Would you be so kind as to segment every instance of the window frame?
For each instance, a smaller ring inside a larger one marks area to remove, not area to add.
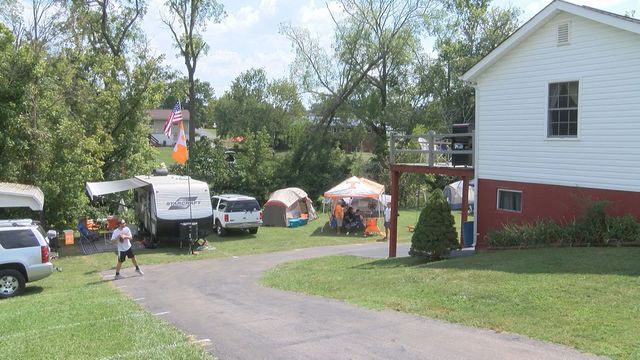
[[[498,188],[496,192],[496,209],[500,211],[504,211],[514,213],[522,213],[523,205],[523,191],[521,190],[502,188]],[[516,210],[504,208],[503,209],[500,205],[500,199],[501,193],[516,193],[520,194],[520,202],[519,206],[520,210]]]
[[[574,78],[570,79],[560,79],[547,82],[545,90],[545,138],[548,140],[577,140],[580,136],[580,130],[582,122],[580,117],[581,113],[580,109],[582,101],[581,102],[582,88],[582,79],[578,78]],[[568,84],[573,83],[577,83],[577,103],[575,107],[569,107],[567,102],[567,107],[558,107],[552,108],[550,103],[551,93],[551,86],[554,84],[562,84],[564,83]],[[554,111],[566,111],[568,116],[573,109],[576,113],[576,119],[575,121],[576,125],[575,134],[557,135],[552,135],[550,130],[552,117],[551,112]]]

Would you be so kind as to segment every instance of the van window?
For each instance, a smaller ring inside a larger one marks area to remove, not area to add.
[[[30,247],[40,246],[40,244],[34,233],[29,229],[23,229],[25,230],[5,231],[0,231],[0,245],[5,249],[10,249]]]
[[[256,200],[239,200],[230,202],[225,212],[235,212],[252,211],[256,211],[260,210],[260,206]]]

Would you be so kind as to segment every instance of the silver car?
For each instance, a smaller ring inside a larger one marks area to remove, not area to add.
[[[42,228],[31,220],[0,220],[0,299],[15,296],[23,291],[26,283],[42,279],[52,274],[54,267],[50,260],[50,250],[47,238]]]

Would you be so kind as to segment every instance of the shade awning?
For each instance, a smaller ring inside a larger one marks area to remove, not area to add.
[[[349,197],[354,198],[367,198],[378,199],[384,192],[384,185],[375,182],[365,178],[359,178],[354,176],[337,185],[324,193],[324,198],[345,198]]]
[[[86,189],[88,196],[92,199],[97,196],[125,191],[146,186],[150,184],[136,178],[129,179],[121,180],[102,182],[86,182]]]
[[[10,208],[13,207],[28,207],[35,211],[42,211],[44,204],[44,193],[36,186],[11,183],[0,183],[0,207]]]

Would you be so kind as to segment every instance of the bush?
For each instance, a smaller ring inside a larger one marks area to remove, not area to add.
[[[607,218],[607,228],[608,230],[607,235],[608,242],[633,242],[640,241],[640,225],[630,214],[622,217],[611,217]]]
[[[551,245],[562,246],[588,245],[599,246],[605,246],[611,243],[631,242],[640,241],[640,225],[630,214],[623,217],[610,217],[606,215],[607,201],[596,201],[590,202],[583,218],[573,223],[562,225],[556,224],[550,220],[543,220],[529,224],[506,224],[501,231],[493,231],[488,234],[489,247],[526,247]]]
[[[607,237],[607,218],[606,209],[609,204],[605,201],[592,201],[587,204],[587,208],[585,214],[582,219],[575,224],[575,231],[576,241],[592,245],[605,245]]]
[[[497,247],[517,247],[521,248],[551,245],[567,245],[572,243],[570,234],[565,227],[554,223],[550,220],[544,219],[535,223],[519,224],[506,224],[502,230],[490,232],[488,238],[490,246]]]
[[[444,255],[449,253],[451,248],[457,248],[459,245],[457,239],[457,233],[455,227],[455,222],[450,209],[449,205],[441,192],[437,191],[432,193],[426,206],[421,212],[412,237],[412,244],[409,252],[410,256],[426,257],[432,260],[438,260]]]

